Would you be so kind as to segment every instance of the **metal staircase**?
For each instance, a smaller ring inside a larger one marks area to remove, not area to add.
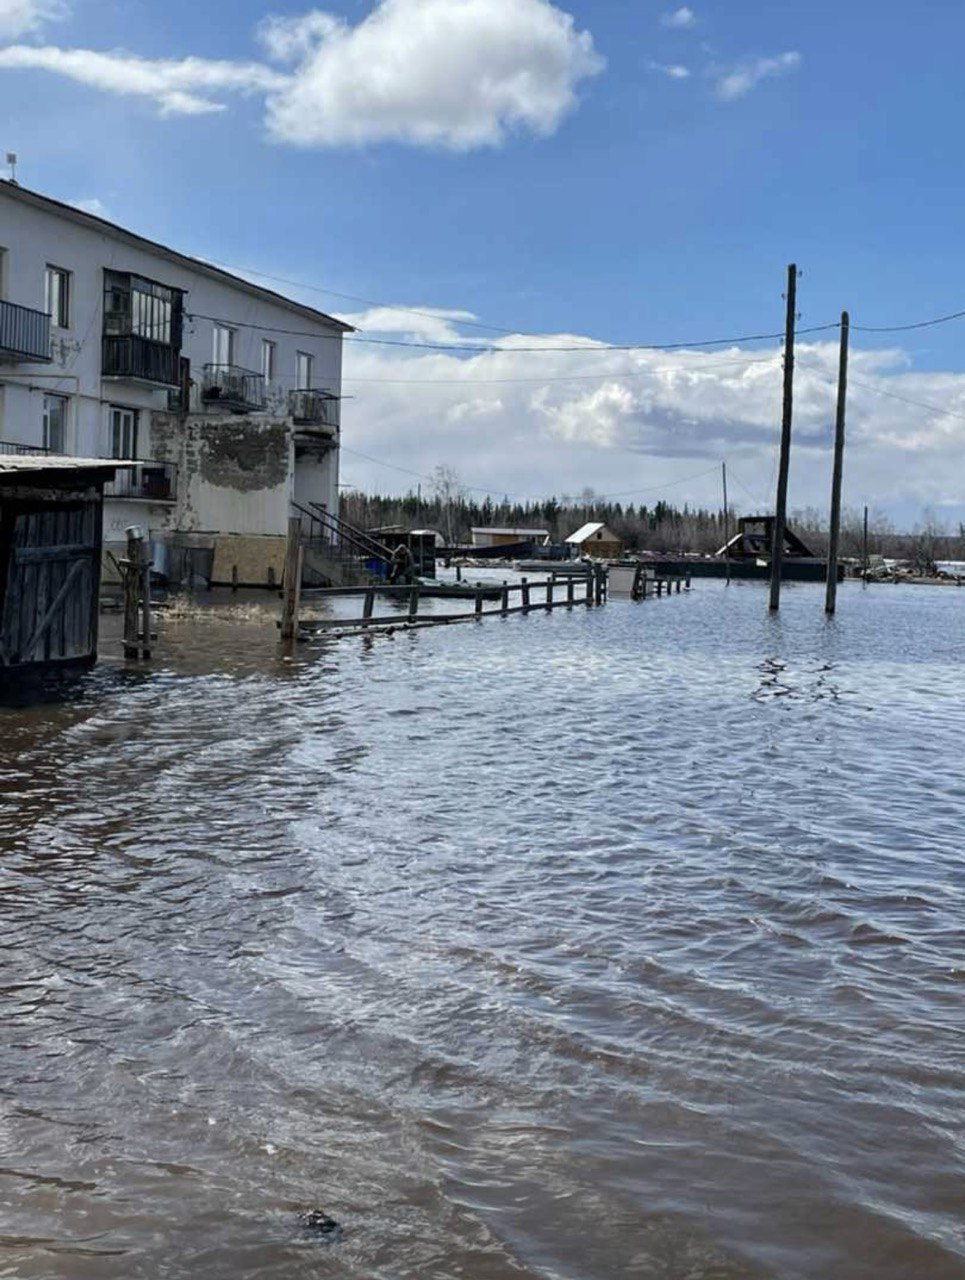
[[[310,503],[306,506],[293,502],[292,509],[301,519],[304,551],[304,585],[348,586],[385,579],[392,557],[392,551],[363,530],[359,529],[331,513],[322,504]]]

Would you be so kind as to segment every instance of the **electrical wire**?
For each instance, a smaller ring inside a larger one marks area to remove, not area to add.
[[[757,364],[769,364],[780,358],[779,353],[765,357],[753,357],[740,360],[702,364],[691,369],[686,369],[679,366],[668,366],[625,372],[617,371],[589,374],[515,378],[474,378],[470,381],[464,378],[424,379],[359,378],[348,376],[343,377],[343,382],[388,385],[453,385],[465,388],[483,385],[501,385],[535,383],[540,384],[576,381],[619,380],[630,378],[639,378],[666,373],[691,372],[701,373],[707,370],[725,368],[740,368]]]
[[[205,258],[210,264],[239,275],[252,275],[257,277],[304,290],[362,304],[384,310],[411,315],[436,321],[452,318],[438,311],[434,312],[405,307],[342,292],[275,275],[247,267],[241,267],[209,258]],[[461,326],[476,328],[492,332],[509,334],[519,332],[509,328],[488,324],[478,321],[459,318],[458,322]]]
[[[355,337],[347,335],[283,329],[268,325],[229,320],[200,313],[189,313],[190,320],[203,320],[233,328],[247,328],[289,336],[349,342],[364,345],[374,345],[443,352],[464,352],[470,354],[526,354],[567,353],[602,354],[651,350],[673,351],[718,346],[737,345],[747,342],[767,341],[785,337],[783,332],[749,334],[732,337],[669,343],[601,344],[594,346],[580,344],[528,347],[489,346],[467,343],[429,343],[398,339]],[[798,330],[798,335],[838,330],[839,321]]]
[[[913,407],[920,408],[939,415],[965,420],[965,412],[945,408],[888,390],[878,385],[861,381],[849,375],[848,382],[849,387],[858,387],[883,397],[895,400]],[[825,383],[828,378],[828,371],[801,361],[801,367],[807,372],[815,376],[820,376]]]
[[[872,333],[889,333],[906,332],[934,326],[965,318],[965,310],[964,310],[923,321],[894,326],[868,326],[851,324],[850,329],[858,331]]]

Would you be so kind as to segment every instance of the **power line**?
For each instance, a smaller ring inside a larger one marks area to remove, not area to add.
[[[186,318],[192,320],[205,320],[232,328],[244,328],[290,336],[349,342],[359,345],[373,345],[432,351],[505,355],[557,353],[603,354],[652,350],[673,351],[718,346],[737,345],[747,342],[767,341],[782,338],[782,333],[765,333],[673,343],[600,344],[595,346],[580,344],[527,347],[488,346],[468,343],[430,343],[398,339],[353,337],[349,335],[321,333],[314,331],[284,329],[269,325],[228,320],[199,313],[187,313]],[[838,328],[838,322],[798,330],[804,334],[830,331]]]
[[[884,397],[943,416],[948,416],[965,420],[965,412],[945,408],[888,390],[879,385],[868,383],[849,377],[850,384]],[[803,364],[805,371],[817,376],[826,377],[827,371],[813,365]]]
[[[888,333],[905,332],[930,327],[965,318],[965,310],[918,322],[894,326],[877,327],[858,325],[851,325],[851,328],[870,333]]]
[[[623,372],[615,369],[603,374],[560,374],[542,378],[475,378],[470,381],[465,378],[342,378],[347,383],[360,383],[412,387],[486,387],[520,383],[578,383],[608,379],[621,380],[627,378],[648,378],[652,374],[676,374],[689,371],[680,365],[665,365],[656,369],[640,369]],[[711,365],[696,365],[692,371],[702,373],[709,369],[744,369],[748,365],[771,365],[779,356],[751,356],[745,360],[716,361]]]
[[[702,364],[689,370],[681,366],[667,366],[631,371],[614,371],[590,374],[516,378],[472,378],[470,382],[465,378],[444,378],[436,379],[343,377],[343,382],[392,385],[454,385],[462,387],[532,383],[543,384],[547,383],[577,381],[616,380],[639,378],[666,373],[695,372],[724,368],[741,368],[752,365],[773,363],[780,356],[777,354],[765,357],[752,357],[743,359]]]
[[[241,267],[209,258],[203,260],[223,269],[242,275],[253,275],[257,277],[308,291],[363,304],[368,306],[437,321],[456,318],[429,311],[401,306],[346,293],[284,277],[274,275],[248,267]],[[517,333],[518,330],[492,325],[469,319],[457,318],[459,325],[505,334]]]
[[[251,275],[285,285],[377,308],[437,321],[455,317],[447,317],[436,312],[402,306],[334,290],[326,287],[276,275],[248,267],[243,267],[208,258],[208,262],[223,269],[243,275]],[[934,326],[965,318],[965,309],[956,312],[922,321],[891,326],[875,326],[851,325],[851,329],[871,333],[890,333],[905,332]],[[491,332],[524,336],[538,336],[503,326],[487,324],[477,320],[458,318],[457,323],[464,327],[469,327]],[[835,324],[798,331],[806,333],[819,331],[824,328],[838,328]]]

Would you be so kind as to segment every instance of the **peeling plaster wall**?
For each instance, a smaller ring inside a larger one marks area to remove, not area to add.
[[[178,500],[169,528],[178,531],[285,536],[293,489],[293,451],[290,426],[285,420],[234,416],[229,418],[187,417],[154,413],[151,424],[151,454],[157,460],[174,462],[178,468]]]

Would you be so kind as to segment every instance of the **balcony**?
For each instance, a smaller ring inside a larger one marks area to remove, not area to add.
[[[0,359],[6,360],[51,363],[50,341],[50,316],[46,313],[5,301],[0,301]]]
[[[0,441],[0,456],[47,456],[51,451],[41,446],[35,446],[12,441]]]
[[[179,386],[180,366],[180,351],[176,348],[138,336],[129,335],[105,335],[103,339],[102,362],[102,375],[106,378],[144,382],[165,386]]]
[[[339,398],[325,390],[307,389],[289,391],[289,411],[295,426],[326,427],[337,433],[339,422]]]
[[[118,460],[118,470],[114,480],[105,483],[104,494],[105,498],[137,500],[157,502],[175,502],[177,494],[177,466],[171,462],[147,461],[132,463]]]
[[[246,413],[264,410],[267,403],[264,376],[233,365],[208,364],[204,366],[201,390],[201,400],[207,406],[224,409],[233,413]]]

